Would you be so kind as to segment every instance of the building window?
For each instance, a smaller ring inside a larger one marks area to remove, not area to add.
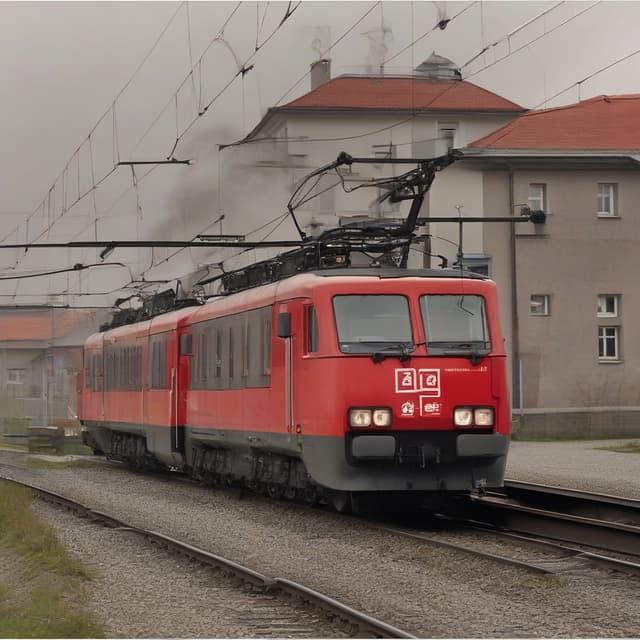
[[[447,152],[455,148],[455,138],[458,128],[458,122],[438,122],[438,138],[445,143]]]
[[[8,378],[7,380],[8,384],[24,384],[26,377],[26,369],[8,369]]]
[[[531,183],[529,186],[529,193],[528,200],[530,211],[538,211],[538,210],[547,212],[546,191],[546,184],[542,183]]]
[[[543,295],[540,294],[530,295],[530,315],[539,316],[550,316],[550,296],[545,294]]]
[[[616,199],[617,185],[612,183],[598,183],[597,212],[598,217],[616,217]]]
[[[619,295],[615,294],[602,294],[598,295],[597,310],[597,317],[618,317],[619,309]]]
[[[598,356],[600,361],[618,361],[620,352],[619,347],[619,339],[620,327],[598,327]]]

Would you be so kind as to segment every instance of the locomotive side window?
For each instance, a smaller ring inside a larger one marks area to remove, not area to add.
[[[262,336],[262,374],[265,376],[269,376],[271,372],[271,339],[272,341],[271,332],[271,307],[269,307],[265,315],[264,320]]]
[[[208,360],[209,338],[208,331],[204,331],[201,335],[200,367],[199,376],[199,380],[202,385],[206,387],[208,368]]]
[[[319,351],[319,339],[317,315],[314,307],[312,306],[307,307],[307,353],[313,353]]]
[[[190,389],[215,390],[268,387],[270,383],[271,345],[271,321],[272,307],[262,308],[208,320],[194,325],[192,329],[195,347],[190,384]]]
[[[215,329],[215,351],[214,355],[215,363],[215,378],[218,379],[222,376],[222,333],[220,329]]]
[[[95,355],[88,356],[85,351],[85,388],[88,390],[93,390],[94,386],[94,371]]]
[[[491,350],[491,345],[486,316],[485,303],[483,297],[476,295],[424,295],[419,298],[427,343],[427,351],[432,354],[443,355],[457,355],[470,356],[474,354],[485,355]]]
[[[230,327],[228,335],[229,353],[229,378],[231,382],[233,380],[235,371],[234,370],[234,332],[232,327]]]
[[[150,336],[149,344],[150,354],[150,379],[149,388],[154,389],[159,389],[168,388],[167,382],[166,367],[167,362],[166,357],[166,349],[167,345],[165,336],[162,335]]]
[[[99,354],[95,356],[96,361],[95,372],[95,380],[94,391],[102,391],[103,387],[103,354]]]
[[[243,324],[242,358],[243,365],[242,370],[242,377],[248,377],[250,372],[251,352],[251,337],[250,322],[245,321]]]
[[[400,295],[342,295],[333,297],[333,302],[340,350],[344,353],[376,353],[382,349],[395,348],[402,351],[416,349],[414,345],[407,297]]]

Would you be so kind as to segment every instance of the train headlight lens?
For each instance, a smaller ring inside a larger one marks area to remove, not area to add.
[[[494,424],[494,412],[493,408],[476,408],[474,411],[474,421],[476,426],[482,427],[493,426]]]
[[[473,422],[473,409],[466,407],[457,407],[454,411],[454,424],[457,426],[471,426]]]
[[[369,409],[350,409],[349,414],[349,423],[351,427],[361,428],[365,428],[371,426],[372,420],[372,411]]]
[[[389,427],[391,424],[392,413],[390,409],[375,409],[373,412],[373,424],[378,427]]]

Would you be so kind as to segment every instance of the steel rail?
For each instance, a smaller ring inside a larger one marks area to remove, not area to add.
[[[334,616],[338,616],[370,637],[395,638],[417,638],[413,635],[350,607],[320,592],[285,578],[269,577],[223,557],[157,532],[133,526],[112,515],[93,509],[79,502],[37,486],[0,475],[0,479],[28,488],[39,498],[67,508],[78,515],[117,529],[131,531],[166,547],[171,550],[236,576],[244,582],[267,591],[278,590],[316,606]]]
[[[535,574],[553,574],[554,571],[533,563],[529,563],[504,556],[472,548],[467,546],[445,541],[437,540],[419,531],[409,531],[395,527],[372,525],[376,528],[382,531],[409,538],[417,539],[433,546],[449,549],[503,564],[513,566]]]
[[[552,506],[567,513],[604,520],[629,524],[640,525],[640,500],[606,494],[595,493],[569,488],[511,480],[505,480],[504,488],[490,491],[490,495],[502,496],[524,502],[530,506],[541,505],[547,508]]]
[[[557,551],[566,556],[580,558],[594,563],[603,566],[608,569],[640,575],[640,563],[595,553],[587,551],[583,549],[554,542],[517,534],[505,531],[498,531],[490,529],[491,535],[496,535],[519,542],[523,542],[529,545]],[[487,528],[482,526],[478,527],[472,525],[472,528],[487,533]]]
[[[452,508],[451,512],[458,518],[488,527],[544,537],[574,544],[582,544],[594,548],[636,556],[640,556],[640,527],[623,523],[609,521],[513,503],[503,497],[487,496],[474,496]]]

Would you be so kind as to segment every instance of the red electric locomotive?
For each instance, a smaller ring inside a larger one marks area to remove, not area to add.
[[[406,222],[366,222],[328,231],[315,240],[304,240],[302,248],[223,276],[224,294],[200,306],[184,308],[91,336],[85,346],[81,415],[86,443],[110,457],[142,465],[178,468],[208,482],[241,483],[274,496],[302,497],[311,502],[327,501],[339,510],[389,502],[396,505],[407,497],[420,499],[502,485],[509,439],[510,416],[505,357],[495,284],[489,278],[462,270],[406,269],[420,205],[434,174],[450,160],[438,159],[420,164],[418,169],[390,180],[395,198],[414,200]],[[344,154],[324,171],[354,160]]]
[[[200,307],[185,309],[90,337],[85,346],[85,379],[81,417],[94,447],[115,458],[186,469],[196,477],[221,481],[237,481],[268,490],[271,495],[300,494],[313,500],[323,496],[338,506],[382,491],[387,495],[411,492],[455,492],[502,485],[509,436],[509,408],[505,360],[495,284],[484,277],[450,271],[409,271],[393,269],[324,269],[216,299]]]

